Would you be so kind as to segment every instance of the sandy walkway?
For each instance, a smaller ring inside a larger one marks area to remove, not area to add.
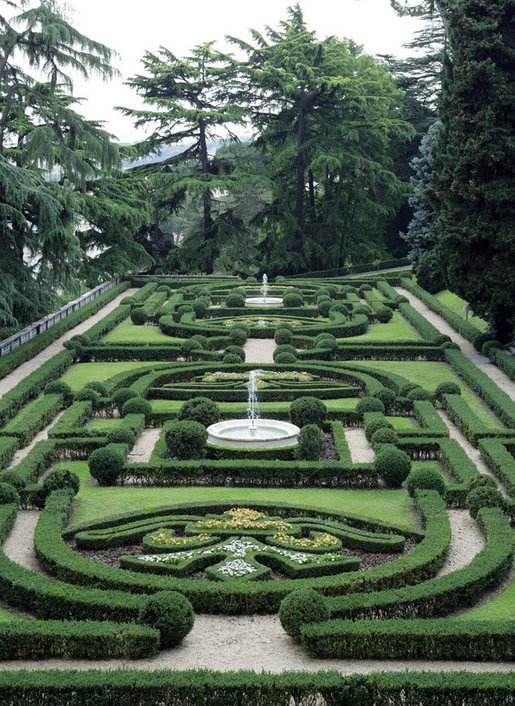
[[[17,517],[13,527],[3,546],[4,551],[8,558],[30,570],[41,572],[41,568],[36,558],[34,551],[33,540],[34,530],[38,521],[40,513],[38,510],[26,510],[24,511],[18,511]]]
[[[483,535],[480,530],[478,525],[471,517],[468,510],[448,509],[447,511],[451,528],[451,541],[447,558],[444,564],[436,576],[441,576],[452,572],[462,568],[469,564],[476,555],[485,546],[485,540]]]
[[[478,357],[478,352],[472,344],[472,343],[455,331],[443,318],[432,311],[417,297],[402,287],[393,287],[399,294],[404,296],[408,299],[410,304],[441,332],[449,336],[451,340],[458,344],[461,350],[467,357],[471,356]],[[496,366],[486,359],[480,361],[474,360],[473,362],[501,388],[505,392],[513,399],[515,398],[515,383],[503,372]]]
[[[137,440],[133,449],[129,454],[127,459],[130,464],[130,462],[147,463],[149,460],[152,452],[159,437],[161,432],[161,428],[150,428],[142,430],[143,431]]]
[[[63,343],[71,338],[72,336],[84,333],[96,323],[116,308],[123,297],[130,296],[139,290],[136,288],[126,290],[112,301],[103,307],[94,315],[90,317],[80,324],[71,329],[34,357],[21,365],[12,372],[0,380],[0,397],[8,391],[24,378],[39,367],[43,363],[64,349]]]
[[[353,427],[345,427],[344,431],[346,439],[348,443],[351,456],[352,463],[372,463],[375,459],[375,454],[365,435],[365,432],[363,428]]]
[[[253,363],[273,363],[273,353],[276,349],[277,345],[273,339],[255,339],[249,338],[243,347],[246,355],[246,362]]]

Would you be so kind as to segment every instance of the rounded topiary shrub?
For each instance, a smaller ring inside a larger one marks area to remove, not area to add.
[[[403,397],[407,397],[408,392],[414,389],[422,389],[420,386],[415,383],[407,383],[403,385],[402,385],[399,390],[399,396]]]
[[[228,345],[224,351],[224,355],[234,355],[240,358],[241,362],[245,362],[246,355],[243,347],[236,345]]]
[[[372,317],[372,312],[370,308],[362,304],[356,304],[353,308],[353,315],[364,315],[368,318]]]
[[[395,431],[387,427],[382,427],[374,432],[371,438],[371,442],[373,446],[381,444],[396,444],[398,441],[398,437]]]
[[[292,364],[296,363],[298,359],[297,356],[289,352],[283,352],[274,356],[274,362],[278,364]]]
[[[132,310],[130,316],[131,320],[134,325],[144,325],[147,321],[147,315],[143,308],[144,307],[137,307]]]
[[[333,334],[327,333],[320,333],[322,334],[318,334],[315,338],[315,345],[317,348],[319,344],[324,340],[328,340],[335,341],[336,343],[336,338]]]
[[[298,444],[295,450],[295,457],[300,460],[304,460],[317,461],[323,458],[325,452],[326,444],[324,434],[317,424],[310,424],[302,427],[300,431]]]
[[[162,284],[164,285],[160,285],[156,290],[156,292],[164,292],[168,295],[170,295],[172,291],[170,287],[166,285]]]
[[[119,449],[109,446],[94,450],[89,456],[88,463],[90,473],[100,486],[110,486],[115,485],[125,466],[125,460],[123,454]]]
[[[44,390],[44,394],[61,394],[65,396],[70,396],[72,392],[70,386],[65,382],[61,380],[54,380],[46,384]]]
[[[473,344],[478,351],[482,351],[482,346],[488,341],[492,340],[492,334],[485,332],[481,333],[474,337]]]
[[[356,406],[356,410],[358,414],[362,415],[366,412],[379,412],[384,413],[385,409],[384,405],[382,401],[376,397],[365,396],[359,400]]]
[[[19,494],[15,487],[9,483],[5,482],[0,482],[0,505],[14,503],[19,504],[20,500]]]
[[[132,389],[125,387],[123,387],[116,390],[111,396],[111,400],[118,410],[120,414],[124,403],[130,399],[136,398],[140,396]]]
[[[316,348],[329,351],[334,352],[338,351],[339,346],[337,340],[329,338],[324,338],[316,344]]]
[[[411,497],[415,497],[415,490],[420,489],[435,490],[442,496],[444,496],[446,484],[444,478],[437,468],[433,466],[424,466],[413,469],[406,478],[406,484],[408,492]]]
[[[206,336],[199,334],[194,334],[196,335],[192,336],[190,340],[198,343],[202,349],[207,350],[209,349],[209,340]]]
[[[467,496],[465,501],[472,518],[476,519],[478,514],[479,510],[485,507],[504,507],[504,499],[500,491],[493,487],[489,486],[480,486],[470,491]]]
[[[286,282],[286,278],[283,276],[279,275],[274,278],[275,283],[282,284]]]
[[[128,445],[131,450],[135,443],[136,437],[135,433],[130,427],[126,426],[120,426],[109,431],[106,438],[108,443],[123,443]]]
[[[379,429],[385,428],[393,430],[393,426],[389,420],[383,417],[372,419],[366,423],[364,428],[366,437],[369,442],[371,442],[372,437],[375,432]]]
[[[197,319],[203,318],[208,310],[208,306],[205,301],[200,299],[192,301],[191,305],[193,310],[195,313]]]
[[[300,639],[300,632],[303,625],[310,623],[319,623],[330,619],[330,610],[324,597],[319,593],[314,590],[304,588],[295,590],[286,596],[281,602],[279,612],[279,617],[282,627],[289,636],[296,640]]]
[[[152,409],[151,404],[147,400],[140,397],[136,397],[128,400],[123,404],[121,413],[123,417],[129,414],[143,414],[145,418],[145,424],[149,423],[152,413]]]
[[[242,363],[242,362],[241,358],[237,355],[233,354],[226,354],[222,357],[222,361],[224,364],[233,365],[237,365]]]
[[[290,344],[292,340],[293,336],[292,332],[287,328],[281,327],[277,328],[274,334],[274,341],[279,345]]]
[[[409,391],[406,396],[408,400],[417,401],[428,401],[432,400],[432,394],[428,391],[420,387],[418,387]]]
[[[372,291],[373,289],[374,288],[370,285],[368,284],[364,284],[359,287],[358,292],[360,297],[363,297],[365,291]]]
[[[292,423],[302,428],[307,425],[313,424],[322,427],[327,415],[327,409],[325,404],[317,398],[312,396],[303,396],[293,401],[290,406],[289,413],[290,419]]]
[[[107,397],[109,395],[106,385],[99,381],[92,381],[87,383],[84,387],[84,389],[92,389],[96,391],[99,395],[103,397]]]
[[[325,301],[331,301],[331,296],[330,298],[329,294],[320,294],[322,295],[317,295],[316,300],[317,305]]]
[[[244,296],[236,292],[233,292],[227,296],[226,301],[226,307],[231,308],[241,308],[245,306],[245,301]]]
[[[192,420],[201,423],[206,427],[219,421],[220,417],[220,412],[217,404],[212,400],[206,397],[198,396],[185,402],[180,408],[177,416],[179,420]]]
[[[99,393],[94,390],[90,388],[83,388],[76,392],[73,397],[73,402],[87,401],[91,401],[94,409],[98,409],[101,403],[101,397]]]
[[[497,489],[497,483],[493,477],[485,474],[479,474],[471,479],[468,484],[469,490],[472,490],[479,487],[492,487]]]
[[[318,300],[318,298],[326,296],[330,298],[330,292],[328,288],[324,287],[320,287],[316,292],[316,296]]]
[[[411,471],[411,459],[406,453],[392,446],[382,448],[377,455],[374,464],[376,470],[380,476],[389,486],[396,487],[400,487]]]
[[[120,305],[131,305],[131,306],[135,304],[135,300],[132,296],[128,296],[123,298],[122,298],[120,302]]]
[[[296,357],[297,357],[297,349],[293,346],[289,344],[282,344],[277,346],[273,353],[273,358],[277,363],[277,356],[284,353],[288,353]]]
[[[436,388],[433,395],[436,400],[443,401],[443,394],[456,394],[461,395],[461,390],[460,386],[456,383],[451,381],[447,381],[439,384]]]
[[[355,293],[358,291],[356,287],[351,285],[345,285],[343,288],[343,292],[344,294]]]
[[[171,423],[165,433],[165,440],[168,451],[171,456],[176,457],[181,460],[203,458],[206,454],[207,431],[204,425],[199,422],[191,420],[179,420]]]
[[[372,393],[372,396],[379,399],[383,404],[386,410],[390,405],[392,405],[395,400],[396,396],[393,390],[387,388],[383,388]]]
[[[459,345],[454,342],[450,341],[449,341],[442,344],[441,347],[444,350],[461,350],[459,346]]]
[[[194,314],[194,312],[193,307],[189,304],[181,304],[176,310],[179,317],[180,318],[185,314]]]
[[[390,321],[393,316],[393,312],[391,308],[385,306],[381,306],[376,308],[374,315],[378,322],[382,323],[386,323]]]
[[[139,613],[139,622],[159,630],[160,634],[160,648],[169,648],[178,645],[191,630],[195,619],[193,608],[190,602],[183,594],[173,591],[161,591],[152,595],[146,600]]]
[[[51,470],[43,481],[42,485],[47,495],[48,495],[55,490],[70,488],[75,496],[78,492],[80,487],[80,481],[78,476],[74,471],[64,468]]]
[[[331,309],[335,311],[343,314],[347,316],[350,312],[350,310],[351,310],[349,306],[345,304],[340,302],[335,302],[337,303],[333,303]]]
[[[245,279],[246,284],[257,284],[258,282],[257,278],[254,276],[247,276],[246,281]]]
[[[290,292],[283,297],[283,306],[290,308],[297,308],[302,307],[303,303],[302,295]]]
[[[482,354],[487,357],[490,357],[491,355],[495,355],[494,350],[498,350],[503,348],[503,345],[497,340],[492,339],[487,341],[483,344],[481,350]]]
[[[246,342],[248,337],[247,332],[244,328],[240,327],[234,327],[230,330],[229,334],[232,344],[239,346],[243,346]]]
[[[181,345],[180,351],[180,355],[186,360],[190,360],[194,356],[195,352],[202,350],[202,346],[199,340],[191,338],[183,341]]]
[[[326,318],[329,316],[329,312],[332,307],[332,301],[330,300],[323,300],[318,303],[317,307],[319,316]]]

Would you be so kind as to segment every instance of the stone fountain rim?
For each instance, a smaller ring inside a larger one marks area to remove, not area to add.
[[[270,439],[234,438],[236,437],[226,438],[217,432],[226,428],[232,428],[239,426],[247,430],[250,424],[250,420],[245,418],[220,421],[207,427],[208,437],[207,441],[208,445],[230,448],[277,448],[296,445],[298,442],[299,427],[286,421],[261,418],[255,420],[256,426],[272,425],[283,430],[285,432],[284,436],[276,437]]]

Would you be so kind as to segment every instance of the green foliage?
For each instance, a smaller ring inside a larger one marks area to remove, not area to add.
[[[140,414],[144,415],[146,424],[150,421],[152,414],[152,406],[147,400],[139,397],[133,397],[123,403],[121,414],[124,417],[129,414]]]
[[[314,424],[321,428],[323,425],[327,416],[327,407],[322,401],[312,396],[304,396],[298,398],[291,403],[289,410],[290,419],[292,423],[300,427]]]
[[[245,329],[235,326],[230,329],[229,334],[232,344],[239,346],[243,346],[247,340],[247,332]]]
[[[225,364],[233,365],[235,364],[239,364],[243,363],[241,357],[235,354],[229,354],[224,354],[222,361]]]
[[[279,326],[275,331],[274,336],[274,340],[278,345],[291,344],[293,336],[292,332],[287,328],[281,327]]]
[[[148,317],[143,307],[137,307],[132,309],[130,316],[132,323],[136,325],[144,325],[147,321]]]
[[[88,461],[88,465],[91,476],[96,479],[99,485],[104,486],[115,485],[123,470],[125,465],[125,459],[123,454],[120,449],[113,446],[107,446],[94,450],[90,455]]]
[[[173,421],[166,431],[165,438],[168,451],[171,455],[181,460],[186,459],[198,459],[203,458],[206,454],[207,431],[204,425],[197,421],[189,420]]]
[[[406,485],[408,492],[411,497],[415,497],[415,492],[419,489],[434,490],[443,496],[445,492],[445,480],[441,473],[436,468],[429,466],[423,466],[412,470],[406,478]]]
[[[207,350],[209,349],[209,340],[207,337],[200,334],[197,334],[193,336],[192,335],[191,340],[197,341],[200,345],[202,349]]]
[[[323,458],[326,446],[325,437],[320,427],[315,424],[309,424],[302,427],[299,434],[298,445],[295,451],[296,458],[300,460],[317,461]]]
[[[115,390],[111,396],[112,401],[116,407],[120,415],[123,407],[124,403],[133,398],[138,397],[138,394],[133,390],[127,387],[122,387]]]
[[[444,394],[454,394],[461,395],[461,389],[459,385],[451,381],[444,381],[446,382],[439,383],[435,389],[433,395],[434,398],[440,401],[442,400]]]
[[[364,427],[366,438],[370,443],[374,434],[374,433],[380,429],[388,429],[393,430],[393,424],[383,416],[374,416],[376,414],[373,412],[372,419],[365,419]]]
[[[368,412],[377,412],[384,413],[385,409],[383,402],[379,398],[375,397],[370,397],[366,396],[360,399],[356,407],[356,412],[361,415],[362,415]]]
[[[192,308],[195,313],[197,319],[203,318],[208,310],[208,305],[203,300],[199,299],[195,300],[191,303]]]
[[[164,649],[177,646],[191,630],[194,623],[194,613],[190,601],[180,593],[173,591],[161,591],[148,598],[140,611],[139,621],[160,631],[160,646]]]
[[[44,391],[44,395],[51,394],[60,394],[64,396],[71,396],[71,389],[69,385],[65,382],[61,380],[55,380],[50,382],[45,386]]]
[[[228,295],[225,303],[228,308],[241,308],[245,306],[245,297],[237,292],[233,292]]]
[[[297,360],[297,356],[290,352],[284,351],[274,355],[274,362],[281,364],[294,364]]]
[[[288,353],[296,359],[297,359],[297,349],[293,345],[284,343],[286,344],[281,344],[276,347],[273,353],[274,362],[278,362],[276,357],[284,353]]]
[[[303,306],[303,300],[301,295],[292,292],[288,292],[283,298],[283,306],[290,308],[297,308]]]
[[[392,405],[396,397],[394,391],[388,388],[383,388],[374,392],[373,392],[372,396],[378,398],[383,404],[386,410]]]
[[[374,447],[381,444],[391,444],[395,445],[398,441],[398,437],[395,431],[387,427],[383,427],[376,430],[372,435],[371,439],[371,443]]]
[[[406,396],[408,400],[417,401],[428,401],[432,400],[433,396],[430,392],[420,387],[416,387],[408,391]]]
[[[20,500],[20,497],[15,487],[9,483],[5,482],[0,482],[0,505],[9,504],[13,503],[18,504]]]
[[[320,316],[325,318],[328,317],[330,309],[331,309],[333,304],[331,300],[327,299],[328,300],[321,300],[323,301],[318,300],[317,306],[319,315]]]
[[[469,489],[473,490],[480,487],[492,487],[497,489],[497,485],[495,479],[491,476],[484,474],[479,474],[471,479],[468,485]]]
[[[206,427],[219,421],[220,419],[220,412],[217,404],[210,399],[206,397],[199,396],[186,401],[179,410],[177,417],[180,420],[192,420],[201,423]]]
[[[103,397],[108,397],[108,392],[107,387],[102,382],[98,381],[93,381],[86,383],[83,389],[92,389],[96,391],[96,392]]]
[[[484,508],[504,507],[504,499],[501,493],[495,488],[488,485],[481,485],[471,490],[466,498],[466,504],[472,517],[476,519],[480,510]]]
[[[325,599],[321,594],[311,589],[298,589],[287,595],[281,603],[279,611],[279,618],[282,626],[286,633],[294,639],[299,640],[302,627],[307,624],[318,623],[328,620],[330,616],[330,612]]]
[[[63,468],[51,470],[45,477],[43,483],[43,488],[48,495],[55,490],[70,488],[75,496],[79,492],[80,484],[79,478],[75,472],[69,469]]]
[[[245,356],[246,358],[245,350],[241,346],[235,345],[228,345],[224,351],[224,355],[233,355],[238,357],[242,363],[245,362]]]
[[[378,453],[374,462],[374,467],[378,473],[389,486],[396,487],[400,487],[410,472],[411,468],[411,461],[408,455],[403,451],[394,447],[384,446]]]
[[[110,430],[107,434],[106,438],[107,444],[114,443],[122,443],[127,445],[131,449],[133,448],[136,439],[136,435],[133,430],[129,427],[124,426],[120,426]]]
[[[437,248],[425,251],[421,254],[414,269],[418,284],[430,293],[434,294],[446,288],[442,266]]]

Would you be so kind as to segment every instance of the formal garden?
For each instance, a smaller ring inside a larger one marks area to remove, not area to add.
[[[309,703],[385,704],[402,703],[505,704],[513,697],[513,585],[510,581],[515,482],[514,361],[483,330],[418,286],[409,269],[343,278],[275,277],[264,290],[258,279],[131,277],[0,359],[0,498],[1,702],[27,704],[35,691],[41,704],[101,704],[104,693],[134,703],[203,703],[206,688],[210,703]]]

